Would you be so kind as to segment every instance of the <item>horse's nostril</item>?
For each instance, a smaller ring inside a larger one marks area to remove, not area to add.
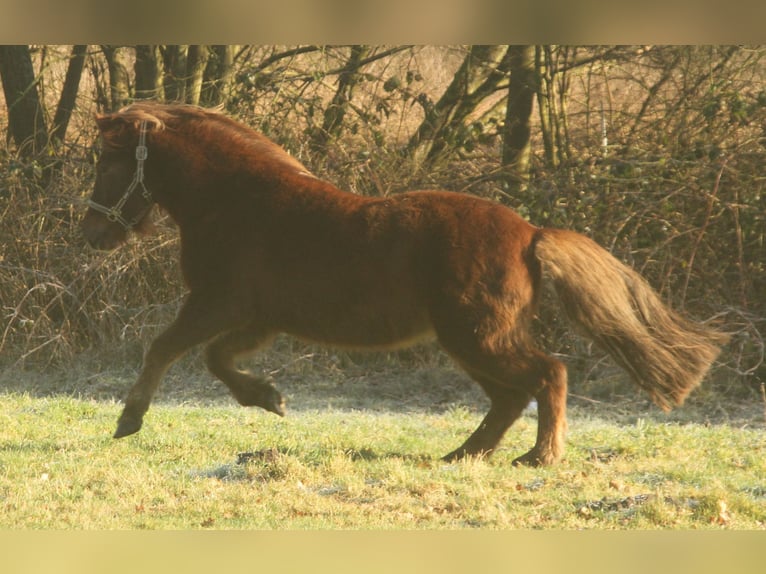
[[[114,249],[120,245],[120,241],[114,238],[107,237],[103,237],[97,240],[93,246],[97,249],[103,251],[110,251]]]
[[[126,240],[127,234],[121,229],[108,226],[99,227],[90,226],[83,226],[83,234],[89,246],[97,250],[108,251],[116,248]]]

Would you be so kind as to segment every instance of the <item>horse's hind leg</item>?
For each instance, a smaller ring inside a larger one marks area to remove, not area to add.
[[[480,456],[490,454],[496,447],[507,430],[520,415],[531,399],[530,395],[524,391],[505,388],[473,373],[473,378],[477,380],[491,399],[491,406],[489,411],[473,434],[461,446],[442,458],[447,461],[459,460],[467,456]]]
[[[530,451],[514,460],[513,465],[523,464],[533,466],[552,464],[561,458],[564,448],[564,438],[567,426],[566,419],[567,374],[565,365],[553,358],[538,354],[539,378],[534,395],[538,404],[538,426],[536,443]]]
[[[243,406],[258,406],[282,416],[284,415],[284,402],[279,392],[267,381],[235,367],[235,361],[238,356],[247,353],[251,353],[270,339],[271,335],[254,324],[249,326],[224,333],[212,341],[206,349],[206,362],[209,370],[227,386],[236,400]]]
[[[482,357],[473,359],[473,365],[480,364],[480,368],[469,366],[465,358],[458,359],[468,373],[485,389],[491,401],[491,408],[480,425],[463,445],[448,455],[446,459],[458,459],[467,455],[488,454],[494,450],[506,431],[520,415],[533,396],[538,401],[538,430],[536,443],[528,453],[514,460],[514,464],[527,464],[533,466],[552,464],[560,458],[563,452],[564,436],[566,428],[566,371],[563,364],[534,350],[523,353],[510,349],[499,355],[491,352]]]
[[[446,457],[456,459],[468,455],[487,454],[495,448],[508,428],[519,416],[532,397],[538,401],[538,430],[536,443],[528,453],[514,460],[514,464],[544,465],[556,462],[563,454],[567,384],[566,370],[563,364],[533,348],[519,328],[514,333],[514,325],[510,320],[503,324],[495,320],[496,314],[486,313],[487,320],[479,324],[458,320],[468,314],[451,314],[448,320],[436,324],[437,334],[443,347],[486,391],[491,401],[491,408],[480,425],[464,444]]]

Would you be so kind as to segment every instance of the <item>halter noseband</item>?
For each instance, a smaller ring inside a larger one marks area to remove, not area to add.
[[[147,121],[142,121],[140,125],[139,141],[135,151],[135,155],[137,162],[136,170],[132,181],[118,202],[112,207],[107,207],[92,200],[88,200],[89,207],[105,215],[109,221],[116,222],[123,226],[126,230],[130,230],[141,221],[151,207],[153,202],[152,194],[146,187],[144,183],[144,162],[148,156],[148,149],[146,145],[146,135]],[[141,191],[141,195],[148,204],[146,209],[139,212],[137,216],[130,220],[125,219],[122,212],[124,206],[132,194],[140,185]]]

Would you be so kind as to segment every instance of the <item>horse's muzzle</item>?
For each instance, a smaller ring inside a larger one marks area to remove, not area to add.
[[[81,229],[84,236],[89,245],[94,248],[100,250],[112,250],[123,244],[127,239],[127,232],[121,225],[116,222],[110,221],[103,215],[89,209],[86,213],[81,223]]]

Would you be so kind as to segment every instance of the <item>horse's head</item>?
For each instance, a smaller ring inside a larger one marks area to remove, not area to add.
[[[96,118],[103,142],[103,148],[96,167],[96,182],[88,204],[89,208],[82,221],[82,231],[89,244],[98,249],[110,250],[115,248],[126,240],[130,231],[148,231],[151,227],[150,213],[153,202],[151,191],[144,182],[144,165],[148,157],[146,138],[147,131],[158,126],[147,120],[135,117],[122,111]]]

